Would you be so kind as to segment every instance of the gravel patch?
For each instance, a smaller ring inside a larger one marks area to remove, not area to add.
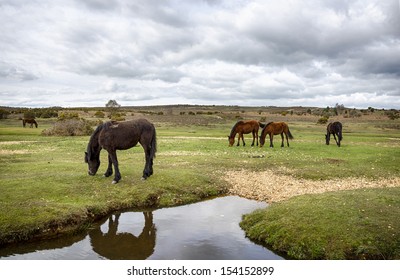
[[[274,172],[269,170],[258,172],[243,170],[237,171],[227,171],[222,178],[230,184],[229,193],[233,195],[238,195],[244,197],[261,201],[272,202],[282,201],[295,196],[307,194],[317,194],[331,191],[348,190],[366,188],[377,188],[400,187],[400,177],[382,178],[378,180],[374,180],[366,178],[350,178],[342,179],[318,180],[301,179],[285,174],[281,174],[284,172]]]

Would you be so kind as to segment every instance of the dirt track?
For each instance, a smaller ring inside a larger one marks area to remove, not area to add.
[[[377,180],[373,180],[365,178],[353,178],[317,181],[304,179],[299,179],[289,175],[278,174],[269,170],[261,172],[256,172],[245,170],[233,171],[226,172],[223,178],[230,184],[229,192],[234,195],[238,195],[244,197],[261,201],[274,202],[284,200],[297,195],[321,193],[331,191],[347,190],[365,188],[375,188],[396,187],[400,187],[400,177],[384,178]]]

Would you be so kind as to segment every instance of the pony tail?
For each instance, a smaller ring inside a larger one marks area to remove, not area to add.
[[[150,158],[152,158],[152,159],[156,157],[157,148],[156,131],[154,127],[153,126],[154,130],[153,137],[152,136],[151,143],[151,149]]]
[[[337,125],[338,134],[337,132],[339,140],[340,141],[343,139],[342,134],[342,124],[338,122]]]
[[[289,139],[294,139],[294,138],[289,129],[288,130],[288,135]]]
[[[258,122],[260,127],[263,128],[267,125],[260,122]]]

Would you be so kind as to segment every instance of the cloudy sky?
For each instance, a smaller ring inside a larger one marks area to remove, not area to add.
[[[53,106],[73,107],[84,106],[105,106],[108,100],[114,99],[123,106],[176,104],[244,105],[255,106],[334,106],[337,102],[347,107],[400,109],[400,9],[398,0],[286,0],[105,0],[0,0],[0,106],[42,107]]]

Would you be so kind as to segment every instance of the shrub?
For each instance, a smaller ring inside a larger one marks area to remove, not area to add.
[[[125,119],[124,115],[118,112],[116,113],[115,113],[109,116],[109,118],[113,121],[125,121]]]
[[[397,112],[392,110],[388,112],[385,112],[385,115],[391,120],[395,120],[399,118],[400,118],[400,116],[399,112]]]
[[[36,115],[33,111],[29,110],[30,111],[25,111],[23,115],[24,117],[24,118],[28,119],[32,119],[36,118]]]
[[[56,117],[58,116],[58,112],[54,110],[50,110],[51,109],[47,110],[42,110],[40,115],[37,115],[37,117],[46,118],[51,118]]]
[[[101,111],[97,111],[94,115],[95,117],[100,118],[104,118],[105,117],[105,113]]]
[[[60,114],[59,112],[58,119],[59,121],[68,120],[79,120],[79,114],[76,112],[61,112]]]
[[[324,116],[320,118],[317,122],[319,124],[326,124],[328,122],[329,118],[329,116]]]
[[[6,119],[10,113],[10,112],[4,109],[0,109],[0,119]]]
[[[93,129],[91,124],[89,121],[82,119],[76,120],[78,119],[67,119],[63,120],[60,120],[55,123],[52,127],[42,131],[42,135],[49,136],[81,136],[90,135],[93,133]]]

